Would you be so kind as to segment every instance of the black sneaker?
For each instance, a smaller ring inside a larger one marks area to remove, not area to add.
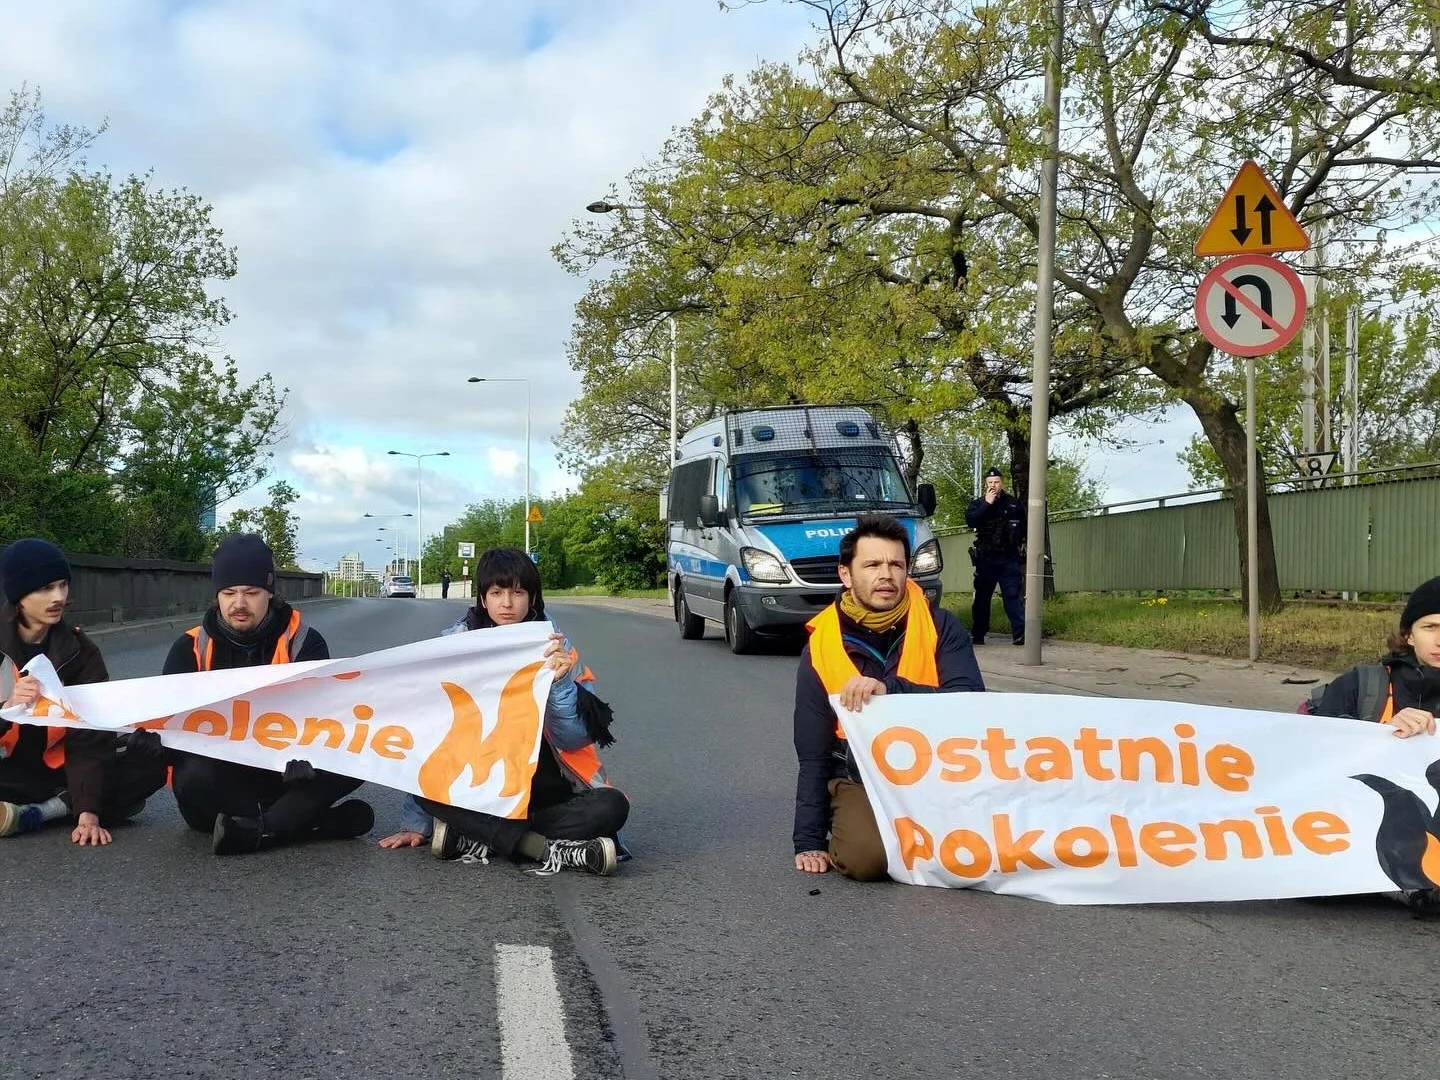
[[[1406,892],[1404,896],[1404,902],[1415,918],[1427,920],[1440,918],[1440,889],[1425,889]]]
[[[1014,638],[1012,642],[1013,646],[1023,646],[1025,643],[1025,639],[1023,634],[1019,636]]]
[[[365,835],[374,827],[374,813],[369,804],[360,799],[351,799],[329,808],[322,814],[315,830],[316,836],[323,839],[353,839]]]
[[[607,836],[589,840],[550,840],[547,846],[545,859],[540,866],[526,871],[537,876],[550,876],[564,869],[576,869],[599,876],[608,876],[615,871],[617,864],[617,851],[614,841]]]
[[[272,845],[276,838],[275,834],[266,831],[263,818],[251,818],[230,816],[218,813],[212,832],[212,853],[219,856],[250,853]]]
[[[972,644],[976,646],[981,646],[985,645],[985,641],[984,637],[973,637],[972,640]]]
[[[487,845],[464,834],[457,829],[436,818],[433,827],[431,850],[432,856],[445,861],[458,859],[465,864],[483,863],[488,865],[490,850]]]

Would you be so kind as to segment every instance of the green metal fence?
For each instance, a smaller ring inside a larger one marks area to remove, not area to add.
[[[1271,494],[1269,500],[1281,590],[1408,592],[1416,583],[1440,573],[1440,476]],[[1241,587],[1237,535],[1232,500],[1225,498],[1176,506],[1103,513],[1051,521],[1051,547],[1057,591],[1236,589]],[[969,533],[942,537],[946,590],[970,590]]]

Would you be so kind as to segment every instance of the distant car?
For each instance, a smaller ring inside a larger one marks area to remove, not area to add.
[[[386,597],[404,597],[415,598],[417,594],[413,579],[406,576],[395,576],[386,581],[382,589],[382,595]]]

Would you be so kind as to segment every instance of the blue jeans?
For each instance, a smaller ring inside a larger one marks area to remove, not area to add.
[[[1024,611],[1021,595],[1023,574],[1019,558],[981,555],[976,560],[974,579],[974,596],[972,608],[972,637],[977,641],[983,641],[989,629],[992,596],[997,585],[1000,590],[1004,609],[1011,626],[1012,637],[1017,640],[1024,635]]]

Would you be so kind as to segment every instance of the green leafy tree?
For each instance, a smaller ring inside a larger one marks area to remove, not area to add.
[[[202,548],[197,515],[207,504],[250,486],[264,475],[269,446],[283,433],[277,420],[284,398],[268,378],[242,385],[230,360],[217,365],[207,357],[215,334],[230,318],[228,307],[208,289],[235,272],[235,255],[210,219],[210,207],[192,193],[157,189],[149,176],[120,178],[86,168],[82,156],[95,137],[82,129],[47,127],[37,92],[21,90],[0,113],[0,493],[5,531],[47,533],[72,550],[191,558]]]
[[[276,481],[268,490],[270,501],[261,507],[236,510],[231,514],[222,531],[228,534],[241,533],[258,533],[272,550],[277,569],[298,571],[298,518],[290,508],[299,498],[298,492],[286,481]]]
[[[1052,5],[1040,0],[940,7],[922,0],[797,0],[818,16],[822,33],[796,66],[770,65],[725,85],[702,115],[665,148],[656,167],[632,176],[625,202],[643,209],[608,242],[584,225],[560,253],[578,271],[613,260],[621,269],[593,286],[580,310],[574,358],[583,367],[609,334],[621,342],[653,326],[658,311],[701,312],[712,319],[719,344],[692,373],[694,384],[728,392],[725,376],[758,401],[833,394],[863,400],[869,384],[893,389],[897,417],[924,422],[978,399],[1006,419],[1013,468],[1026,476],[1026,375],[1046,112],[1041,92]],[[1167,400],[1192,409],[1233,490],[1245,494],[1245,433],[1212,346],[1197,333],[1189,305],[1203,268],[1192,246],[1238,162],[1255,158],[1305,225],[1325,228],[1332,259],[1358,282],[1397,280],[1409,254],[1396,229],[1433,214],[1437,190],[1420,176],[1440,159],[1433,6],[1387,0],[1128,3],[1074,0],[1067,35],[1052,411],[1101,426],[1110,409],[1133,413]],[[1267,502],[1260,497],[1260,605],[1272,611],[1280,602]],[[1245,535],[1245,498],[1237,497],[1237,537]]]

